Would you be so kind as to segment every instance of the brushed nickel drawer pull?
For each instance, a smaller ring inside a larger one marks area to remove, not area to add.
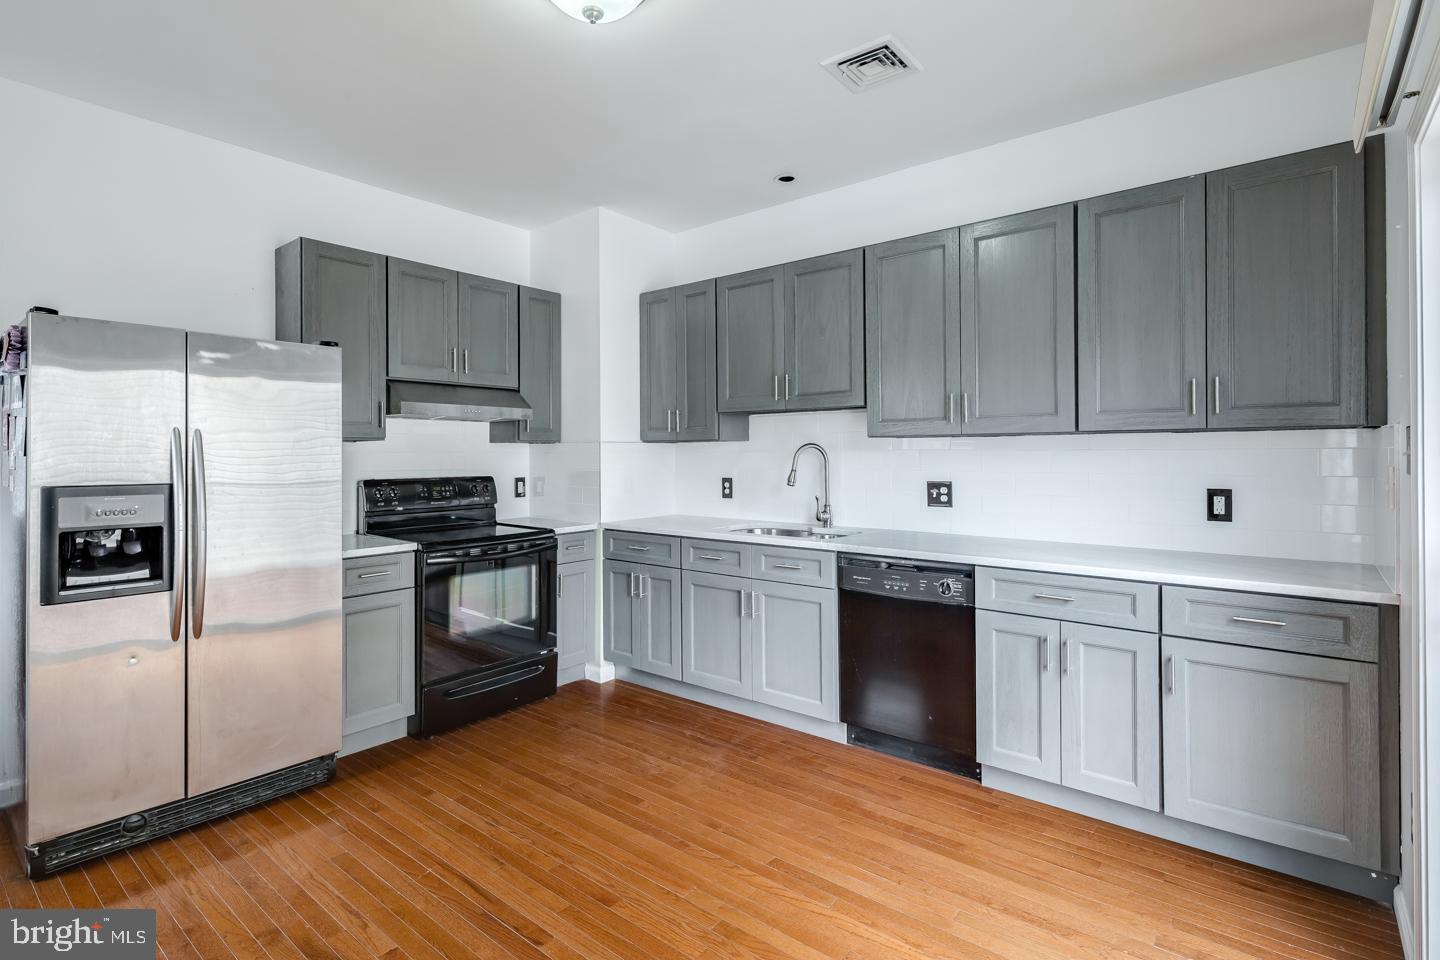
[[[1173,655],[1166,658],[1165,663],[1165,689],[1168,694],[1173,694],[1175,689],[1175,659]]]
[[[387,576],[391,575],[393,571],[387,570],[381,571],[359,574],[357,578],[362,580]]]
[[[1232,616],[1232,621],[1242,623],[1278,627],[1282,628],[1287,626],[1288,622],[1268,619],[1239,616]]]
[[[586,544],[582,542],[568,545],[565,548],[566,551],[576,550],[585,548]]]
[[[782,563],[778,562],[773,564],[773,567],[777,569],[790,570],[803,570],[804,568],[802,564],[790,563]]]
[[[721,555],[707,554],[699,554],[697,558],[712,561],[725,561],[727,558]]]
[[[1035,593],[1034,596],[1037,599],[1051,600],[1068,603],[1075,602],[1075,598],[1067,596],[1044,593]]]
[[[627,550],[638,552],[648,552],[652,549],[651,546],[630,544],[626,546]]]

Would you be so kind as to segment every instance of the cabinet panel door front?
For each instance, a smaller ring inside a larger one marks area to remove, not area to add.
[[[783,268],[776,266],[724,278],[716,282],[717,312],[717,409],[724,413],[767,412],[785,409],[781,379],[785,371]]]
[[[960,334],[958,230],[949,230],[868,247],[865,252],[867,420],[870,436],[936,436],[960,433],[954,402],[958,391],[961,357]]]
[[[790,376],[785,406],[792,411],[862,407],[865,401],[863,250],[854,250],[785,265],[784,271],[787,369]]]
[[[754,582],[755,590],[753,697],[757,702],[835,722],[839,719],[838,691],[838,630],[837,595],[835,590],[775,583]]]
[[[1062,785],[1157,811],[1160,807],[1160,688],[1158,636],[1128,630],[1069,623],[1061,623],[1061,669]]]
[[[519,313],[521,343],[520,366],[520,390],[532,408],[532,417],[524,422],[518,438],[523,442],[538,443],[555,443],[561,440],[561,299],[559,294],[531,288],[521,288]]]
[[[1380,869],[1378,694],[1377,665],[1166,636],[1162,639],[1166,685],[1163,701],[1164,759],[1164,811],[1167,815],[1372,869]]]
[[[680,331],[676,315],[676,297],[674,289],[643,293],[640,298],[640,393],[641,438],[642,442],[673,442],[677,437],[674,426],[675,411],[679,406],[677,377],[679,369]]]
[[[1074,206],[1066,205],[965,226],[960,229],[962,431],[968,434],[996,434],[1073,432],[1076,428],[1075,403]]]
[[[342,347],[342,431],[344,441],[383,439],[386,432],[383,411],[385,387],[386,260],[384,256],[306,239],[301,241],[302,329],[305,342],[334,341]]]
[[[1209,424],[1211,428],[1364,425],[1366,385],[1365,344],[1363,159],[1346,143],[1211,173],[1208,177],[1208,305]]]
[[[562,669],[582,666],[589,661],[593,638],[594,584],[594,561],[584,561],[558,565],[557,603],[558,667]]]
[[[344,622],[343,715],[342,733],[346,735],[408,717],[415,711],[415,593],[409,589],[345,599],[343,605]]]
[[[633,668],[677,680],[681,679],[681,595],[680,570],[639,564],[637,568],[638,603],[637,634]]]
[[[982,610],[976,611],[977,759],[983,764],[1056,783],[1061,779],[1060,732],[1061,725],[1059,652],[1060,625],[1057,621]]]
[[[1198,429],[1206,426],[1205,379],[1205,180],[1197,176],[1081,201],[1078,210],[1078,415],[1080,430]]]
[[[636,640],[639,635],[638,608],[634,596],[637,591],[636,580],[638,565],[620,561],[606,560],[603,569],[604,580],[602,613],[604,654],[606,659],[616,663],[633,665],[636,653]]]
[[[682,678],[685,682],[747,699],[752,697],[752,622],[748,612],[750,579],[688,571],[684,575],[683,625],[684,655]]]
[[[456,382],[458,367],[457,356],[458,276],[456,272],[391,257],[388,262],[388,374],[390,378],[445,383]]]
[[[719,440],[716,386],[716,306],[714,281],[704,281],[678,288],[675,292],[675,304],[679,329],[677,368],[678,398],[676,402],[678,439],[688,441]]]
[[[505,389],[519,389],[519,326],[517,285],[464,274],[459,278],[458,338],[459,356],[457,378],[459,383]]]

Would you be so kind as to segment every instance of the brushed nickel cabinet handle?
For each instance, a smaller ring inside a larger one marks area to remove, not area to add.
[[[564,547],[565,551],[570,551],[582,549],[587,545],[583,542],[581,543],[570,544]]]
[[[779,401],[780,397],[779,375],[778,374],[774,376],[773,385],[773,396],[774,400]]]
[[[468,375],[470,373],[470,369],[468,353],[469,353],[468,348],[463,349],[463,372]]]
[[[359,574],[357,578],[362,580],[390,576],[393,571],[385,570],[386,571],[381,571]]]
[[[964,423],[968,423],[970,418],[969,414],[968,391],[962,393],[962,420]]]
[[[1241,623],[1270,626],[1282,628],[1287,626],[1288,622],[1261,618],[1256,618],[1240,616],[1232,616],[1232,621]]]
[[[626,546],[626,550],[637,552],[649,552],[652,548],[646,545],[640,545],[630,544]]]
[[[1075,598],[1067,596],[1044,593],[1035,593],[1034,598],[1068,603],[1075,602]]]
[[[647,597],[648,595],[646,587],[649,579],[648,575],[640,574],[638,575],[639,585],[639,598],[643,599]]]
[[[1213,399],[1214,413],[1218,415],[1221,412],[1220,407],[1220,378],[1217,374],[1213,379]]]
[[[775,569],[792,570],[804,570],[803,565],[796,563],[783,563],[777,562],[772,565]]]
[[[1175,668],[1174,655],[1165,658],[1165,689],[1167,694],[1173,694],[1175,689]]]
[[[1068,675],[1070,668],[1070,645],[1068,640],[1062,639],[1061,644],[1061,650],[1062,656],[1061,669],[1062,675]]]
[[[698,559],[713,561],[723,561],[726,559],[724,556],[711,554],[698,554]]]
[[[747,618],[749,614],[747,607],[747,597],[750,591],[742,590],[740,592],[740,615],[742,619]]]
[[[1049,671],[1048,637],[1041,637],[1041,669],[1043,673]]]
[[[947,423],[953,424],[955,421],[955,394],[952,392],[947,394]]]
[[[788,401],[791,397],[791,377],[789,373],[784,374],[784,399]]]
[[[1189,415],[1194,416],[1198,414],[1197,401],[1197,379],[1193,377],[1189,379]]]
[[[450,350],[450,368],[452,372],[456,372],[457,368],[457,349],[453,347]]]

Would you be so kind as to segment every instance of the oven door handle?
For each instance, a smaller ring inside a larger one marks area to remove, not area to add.
[[[504,560],[534,556],[556,548],[556,543],[552,541],[524,550],[507,552],[503,551],[460,555],[445,555],[427,556],[425,561],[426,565],[452,564],[462,564],[468,562]]]
[[[525,668],[447,691],[444,695],[446,700],[455,700],[467,698],[527,680],[539,675],[545,671],[545,665],[536,664]]]

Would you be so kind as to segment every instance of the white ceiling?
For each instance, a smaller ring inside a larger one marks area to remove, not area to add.
[[[599,204],[670,230],[686,228],[1362,41],[1370,0],[649,0],[624,21],[593,27],[570,19],[543,0],[0,0],[0,75],[427,200],[530,228]],[[893,33],[923,65],[924,71],[860,95],[849,94],[818,62]],[[800,178],[787,188],[771,182],[783,170]]]

